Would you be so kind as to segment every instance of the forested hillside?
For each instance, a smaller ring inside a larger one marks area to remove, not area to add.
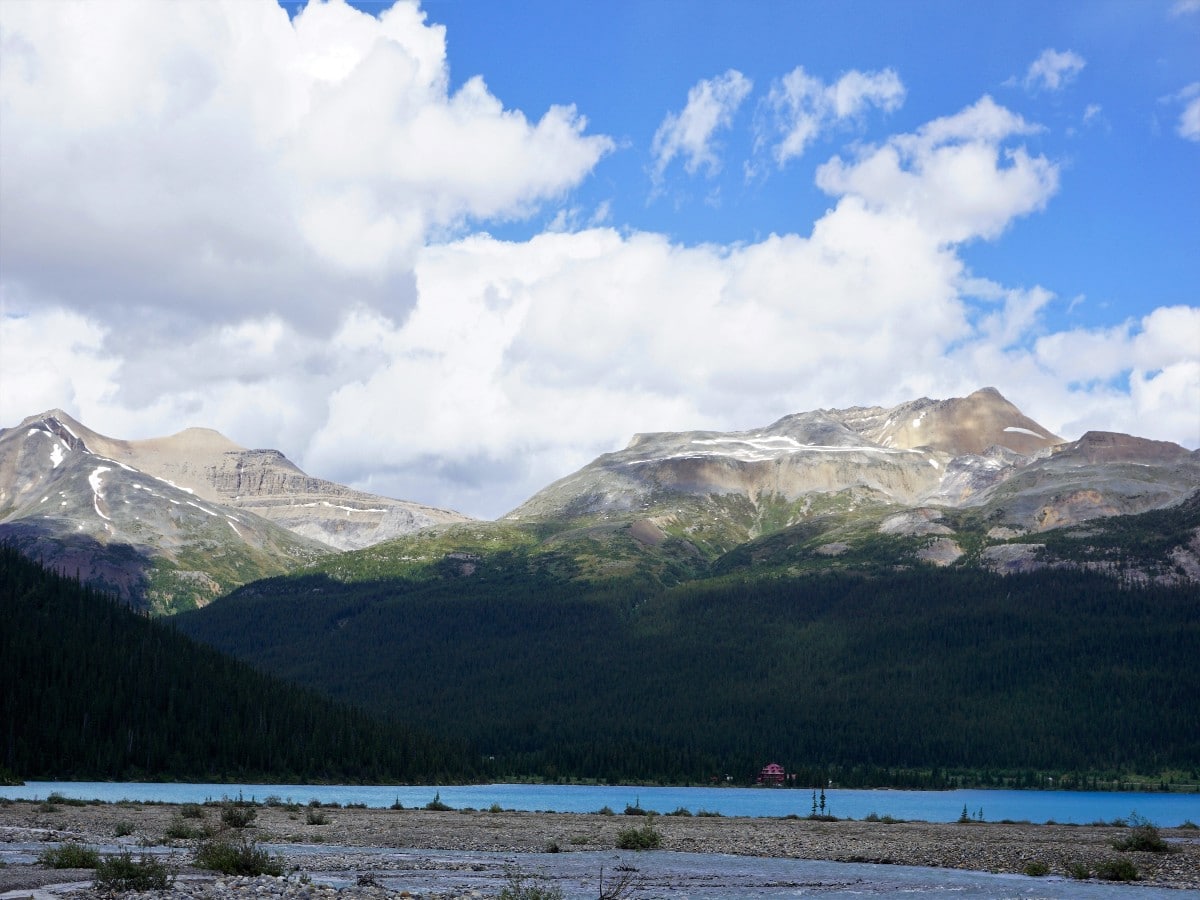
[[[140,617],[107,596],[43,569],[7,546],[0,546],[0,655],[3,687],[0,691],[0,767],[26,778],[248,780],[289,781],[322,780],[377,782],[463,780],[472,774],[464,748],[376,718],[255,671],[250,666],[198,645],[165,624]]]
[[[177,621],[186,632],[284,676],[436,730],[463,735],[483,756],[495,756],[493,775],[577,776],[616,779],[704,780],[728,773],[743,779],[772,759],[800,772],[838,772],[844,781],[887,782],[890,772],[952,768],[1056,771],[1191,771],[1200,769],[1200,732],[1194,715],[1200,691],[1200,611],[1192,588],[1124,586],[1100,575],[1049,571],[1006,578],[976,571],[916,570],[885,575],[729,576],[660,589],[647,581],[587,585],[513,565],[481,570],[476,577],[343,583],[323,575],[262,581]]]

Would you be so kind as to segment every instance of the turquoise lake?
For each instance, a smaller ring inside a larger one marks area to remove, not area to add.
[[[398,802],[409,808],[423,806],[437,796],[450,807],[485,809],[496,803],[506,809],[565,812],[594,812],[606,806],[619,813],[628,805],[664,814],[683,808],[694,814],[704,810],[728,816],[775,817],[810,814],[813,793],[808,789],[490,784],[457,786],[201,784],[195,783],[85,782],[30,782],[22,786],[0,787],[0,796],[16,799],[45,799],[51,792],[78,799],[123,800],[182,803],[240,797],[262,801],[269,798],[305,803],[315,799],[323,803],[356,804],[383,808]],[[946,823],[957,820],[966,807],[969,816],[995,822],[1002,820],[1088,824],[1140,816],[1163,828],[1190,822],[1200,824],[1200,793],[1160,793],[975,790],[934,791],[826,789],[826,812],[841,818],[861,819],[871,814]]]

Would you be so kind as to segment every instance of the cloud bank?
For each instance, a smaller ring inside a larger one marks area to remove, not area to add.
[[[1045,208],[1059,188],[1060,164],[1025,146],[1039,127],[986,96],[904,133],[835,155],[814,170],[831,207],[801,230],[734,244],[685,245],[658,233],[609,226],[566,230],[570,214],[528,241],[503,241],[483,232],[488,223],[571,208],[571,192],[616,149],[571,107],[553,107],[534,119],[504,106],[477,77],[450,91],[443,30],[406,2],[372,18],[337,2],[311,3],[292,22],[273,3],[239,0],[225,4],[5,4],[0,61],[0,234],[0,424],[58,405],[110,435],[143,437],[206,424],[249,446],[276,446],[311,472],[371,490],[493,517],[640,430],[752,427],[802,409],[960,395],[993,384],[1036,419],[1067,438],[1100,427],[1200,445],[1200,309],[1168,306],[1116,326],[1048,332],[1044,312],[1059,301],[1045,287],[996,285],[969,270],[963,248],[999,238],[1015,221]],[[817,131],[902,102],[905,90],[895,72],[851,73],[828,86],[796,70],[778,84],[775,160],[797,160]],[[750,92],[749,80],[732,70],[691,90],[686,106],[637,152],[699,172],[713,166],[713,140]]]

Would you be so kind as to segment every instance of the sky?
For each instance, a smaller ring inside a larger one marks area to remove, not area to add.
[[[1031,417],[1068,440],[1096,428],[1200,447],[1200,0],[960,3],[955,0],[664,0],[378,3],[182,0],[178,2],[0,2],[0,427],[57,406],[103,434],[134,440],[211,426],[246,447],[276,447],[311,474],[374,492],[493,518],[639,432],[762,427],[791,412],[960,396],[993,385]]]

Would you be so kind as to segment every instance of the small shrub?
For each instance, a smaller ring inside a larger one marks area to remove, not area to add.
[[[99,863],[99,854],[97,850],[75,843],[65,843],[56,848],[49,848],[40,854],[38,860],[40,864],[48,868],[57,869],[95,869]]]
[[[684,807],[680,806],[672,812],[666,814],[670,816],[683,817],[692,817],[692,813]]]
[[[1096,874],[1101,880],[1128,882],[1138,880],[1140,876],[1132,861],[1124,857],[1119,857],[1114,859],[1106,860],[1097,865]]]
[[[284,864],[280,857],[271,855],[253,842],[243,839],[238,843],[220,840],[207,841],[197,849],[195,863],[197,867],[215,871],[228,875],[250,876],[269,875],[278,877],[283,874]]]
[[[440,792],[437,792],[434,799],[427,803],[424,808],[427,810],[438,811],[451,811],[453,807],[451,807],[440,800]]]
[[[88,801],[75,798],[69,798],[58,792],[53,792],[47,797],[47,802],[53,804],[58,804],[76,807],[81,807],[89,805]]]
[[[201,838],[205,836],[204,829],[190,824],[181,818],[174,818],[167,827],[164,836],[167,841],[174,840],[188,840]]]
[[[498,900],[562,900],[564,895],[561,889],[556,886],[543,884],[546,880],[544,876],[529,874],[515,868],[506,869],[506,884],[498,896]]]
[[[321,826],[329,824],[329,818],[322,810],[310,808],[306,813],[306,823],[310,825],[316,825]]]
[[[117,856],[113,856],[101,861],[96,870],[95,886],[98,890],[118,892],[164,890],[170,887],[173,880],[169,869],[162,861],[143,855],[138,861],[134,861],[131,855],[127,852]]]
[[[557,841],[552,840],[545,845],[545,852],[555,854],[561,852],[561,848]]]
[[[499,813],[503,811],[501,806],[498,802],[493,802],[488,810],[491,813]]]
[[[642,826],[623,829],[618,833],[616,847],[620,849],[635,850],[644,850],[657,849],[661,847],[662,839],[661,833],[649,823]]]
[[[1069,865],[1067,870],[1070,877],[1076,880],[1088,880],[1091,876],[1091,871],[1085,864],[1078,862],[1074,862]]]
[[[631,816],[643,816],[647,814],[647,811],[640,807],[640,805],[627,805],[624,810],[624,815]]]
[[[1025,875],[1033,877],[1042,877],[1048,875],[1050,870],[1046,863],[1039,861],[1034,861],[1027,864],[1023,870]]]
[[[588,844],[590,840],[588,836],[584,835],[577,835],[572,837],[571,837],[569,842],[573,845],[584,845]]]
[[[400,810],[404,810],[405,808],[403,804],[398,797],[395,801],[390,807],[390,809],[399,811]]]
[[[710,811],[703,809],[698,810],[696,815],[699,817],[722,817],[722,813],[715,811]]]
[[[117,837],[125,837],[135,833],[135,828],[134,824],[127,820],[118,820],[114,826],[114,835]]]
[[[1181,829],[1192,830],[1196,830],[1200,829],[1200,826],[1188,819],[1178,826]]]
[[[202,807],[194,803],[186,803],[181,806],[179,814],[182,818],[189,819],[202,819],[204,815]]]
[[[241,829],[251,826],[257,815],[257,810],[251,806],[227,805],[222,808],[221,817],[222,824],[232,828]]]
[[[609,806],[605,805],[598,810],[596,814],[600,815],[611,816],[615,814],[613,810]]]
[[[1112,847],[1119,851],[1135,851],[1159,853],[1169,852],[1171,848],[1161,836],[1156,826],[1145,820],[1140,820],[1133,828],[1128,836],[1114,841]]]

